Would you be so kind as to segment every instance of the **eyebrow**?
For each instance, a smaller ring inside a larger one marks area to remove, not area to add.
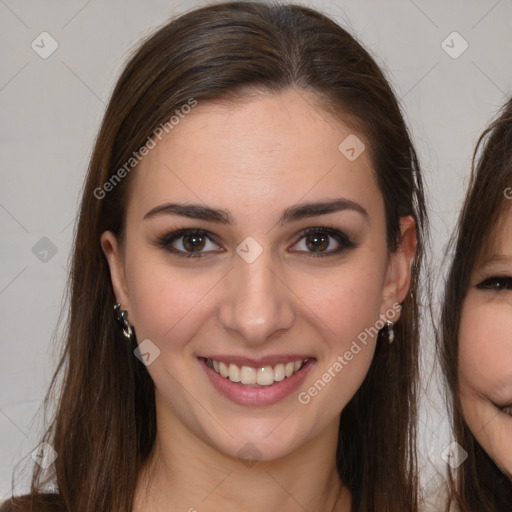
[[[287,208],[278,221],[278,225],[295,222],[305,218],[319,216],[344,211],[354,211],[360,214],[369,222],[369,215],[366,209],[358,203],[348,199],[340,198],[331,200],[317,202],[303,203]],[[234,220],[229,211],[225,210],[208,207],[200,204],[188,203],[166,203],[152,209],[144,215],[143,220],[149,219],[161,215],[174,215],[226,225],[231,225],[235,224]]]
[[[500,254],[494,254],[485,260],[479,265],[478,264],[478,269],[488,269],[489,267],[498,266],[501,264],[512,265],[512,256]]]

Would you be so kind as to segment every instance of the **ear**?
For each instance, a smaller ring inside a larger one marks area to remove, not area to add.
[[[110,231],[105,231],[100,238],[101,247],[106,258],[109,266],[112,285],[116,300],[116,301],[122,305],[122,309],[129,309],[129,296],[128,289],[125,277],[124,262],[120,243],[114,233]]]
[[[416,252],[416,225],[412,216],[408,216],[400,218],[400,237],[397,250],[390,254],[388,264],[387,272],[383,292],[383,301],[381,314],[390,309],[394,304],[403,302],[408,292],[411,281],[411,270]],[[398,316],[393,320],[396,321],[399,317],[400,313],[398,312]]]

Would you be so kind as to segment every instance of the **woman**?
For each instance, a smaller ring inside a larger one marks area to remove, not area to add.
[[[449,505],[466,512],[509,512],[512,506],[512,221],[512,100],[504,106],[500,116],[480,137],[475,153],[472,177],[458,225],[453,263],[447,279],[442,319],[442,359],[451,397],[455,437],[459,447],[450,469],[452,491]]]
[[[204,7],[180,17],[151,36],[132,57],[113,92],[94,150],[83,195],[74,251],[68,340],[61,368],[65,375],[57,415],[45,440],[58,454],[47,477],[57,484],[59,495],[40,495],[46,476],[36,467],[31,497],[14,499],[10,510],[29,510],[29,503],[72,512],[234,510],[409,511],[417,510],[415,435],[418,323],[417,288],[425,220],[423,189],[417,159],[395,97],[377,64],[353,38],[330,19],[306,7],[237,2]]]

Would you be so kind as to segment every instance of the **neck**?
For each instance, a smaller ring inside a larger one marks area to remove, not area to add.
[[[133,511],[170,512],[178,511],[197,512],[239,512],[241,504],[250,504],[252,510],[303,512],[305,510],[320,510],[328,512],[351,512],[350,492],[341,483],[337,473],[335,456],[336,452],[339,418],[318,435],[284,457],[276,460],[239,460],[221,452],[197,436],[174,416],[165,414],[157,415],[157,435],[152,454],[141,472],[136,491]]]

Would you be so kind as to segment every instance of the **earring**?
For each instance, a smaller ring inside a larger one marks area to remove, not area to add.
[[[394,340],[394,335],[393,322],[389,320],[386,321],[386,322],[388,333],[388,340],[389,344],[392,344]]]
[[[131,339],[133,331],[126,318],[127,314],[127,310],[121,310],[121,304],[115,304],[114,311],[116,318],[120,324],[123,330],[123,333],[126,338]]]

